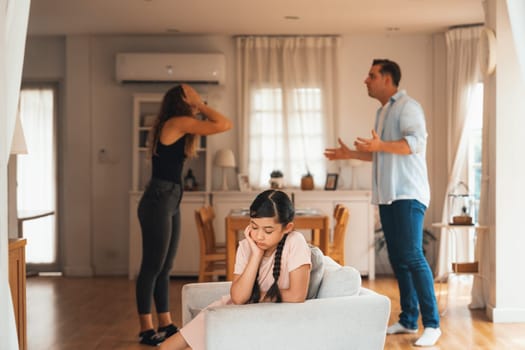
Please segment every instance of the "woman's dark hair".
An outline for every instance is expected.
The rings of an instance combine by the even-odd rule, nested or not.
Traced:
[[[250,207],[250,218],[276,218],[278,222],[284,227],[294,219],[295,211],[292,202],[286,193],[276,190],[266,190],[258,195],[252,203]],[[281,265],[281,258],[284,245],[287,238],[288,234],[285,234],[277,246],[275,256],[273,271],[274,282],[266,294],[266,298],[276,302],[283,302],[278,285],[278,280],[280,275]],[[258,303],[260,298],[260,287],[258,281],[259,273],[257,273],[249,303]]]
[[[395,62],[388,59],[374,59],[372,65],[379,65],[381,66],[380,73],[384,75],[388,74],[392,77],[392,81],[396,88],[399,84],[401,77],[401,71],[399,65]]]
[[[181,85],[177,85],[166,92],[163,98],[159,112],[151,131],[150,136],[152,154],[156,155],[156,149],[160,136],[160,132],[166,121],[173,117],[188,116],[192,116],[193,112],[191,106],[184,101],[185,94]],[[196,155],[196,136],[188,133],[185,140],[185,153],[187,157],[192,157]]]

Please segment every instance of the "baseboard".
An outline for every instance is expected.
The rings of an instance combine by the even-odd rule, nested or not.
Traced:
[[[110,267],[106,266],[100,267],[96,266],[95,269],[95,276],[127,276],[128,274],[128,267],[127,265],[125,266],[114,266]]]
[[[95,274],[94,273],[92,268],[87,266],[65,266],[63,270],[64,275],[70,277],[91,277]]]
[[[487,316],[491,319],[493,323],[525,323],[525,308],[498,308],[491,305],[487,305]]]

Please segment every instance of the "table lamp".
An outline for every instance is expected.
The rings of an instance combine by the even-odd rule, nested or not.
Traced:
[[[226,169],[229,168],[234,168],[236,165],[235,158],[232,149],[222,149],[216,152],[214,164],[222,169],[222,188],[223,192],[228,190],[227,182]]]
[[[23,129],[19,114],[17,116],[15,122],[15,126],[12,141],[11,147],[10,154],[27,154],[28,152]]]

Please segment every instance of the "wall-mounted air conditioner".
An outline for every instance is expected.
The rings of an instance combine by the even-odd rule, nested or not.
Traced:
[[[119,83],[152,83],[183,82],[198,84],[225,84],[225,59],[224,54],[220,53],[118,53],[116,59],[116,78]]]

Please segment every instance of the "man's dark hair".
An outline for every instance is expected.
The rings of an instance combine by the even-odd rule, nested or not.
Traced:
[[[393,84],[397,87],[399,84],[401,77],[401,71],[399,66],[396,62],[386,59],[374,59],[372,65],[380,65],[381,67],[380,72],[382,75],[389,74],[392,78]]]

